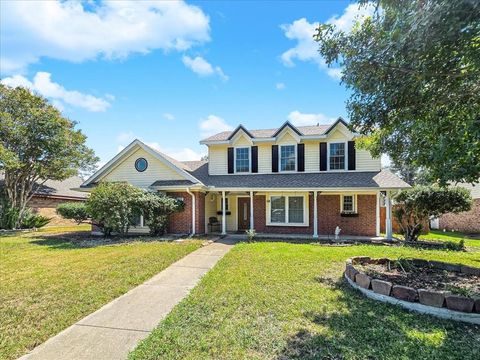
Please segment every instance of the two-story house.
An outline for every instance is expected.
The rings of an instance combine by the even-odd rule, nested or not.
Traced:
[[[358,135],[349,130],[344,120],[338,119],[334,124],[296,127],[287,122],[277,129],[249,130],[240,125],[233,131],[222,132],[201,141],[208,149],[208,161],[180,162],[151,148],[138,140],[134,141],[92,176],[80,187],[84,190],[90,189],[100,181],[126,181],[138,187],[165,192],[171,196],[183,199],[186,205],[184,211],[173,215],[170,220],[169,231],[173,233],[187,233],[194,234],[216,232],[224,234],[228,232],[243,232],[247,229],[255,229],[258,233],[295,234],[310,235],[315,238],[321,235],[332,235],[338,225],[342,235],[378,236],[380,232],[380,206],[386,205],[386,235],[391,238],[391,193],[410,186],[395,175],[381,168],[380,159],[373,159],[367,150],[356,149],[355,142]],[[136,231],[146,230],[140,218]]]

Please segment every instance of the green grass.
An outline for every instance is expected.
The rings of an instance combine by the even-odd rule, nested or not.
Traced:
[[[357,255],[395,258],[402,256],[441,260],[480,266],[480,252],[456,252],[423,250],[410,248],[366,245],[341,247],[268,242],[237,244],[201,282],[130,355],[130,359],[365,359],[477,359],[480,352],[480,327],[438,319],[367,299],[345,284],[342,278],[345,259]]]
[[[83,317],[144,281],[182,257],[201,246],[202,240],[180,242],[136,241],[128,243],[81,248],[66,239],[48,238],[41,232],[59,232],[84,230],[88,228],[84,226],[68,228],[53,228],[42,230],[38,233],[19,233],[0,236],[0,359],[13,359],[25,353]]]
[[[427,234],[423,234],[420,236],[420,240],[431,241],[444,241],[442,242],[451,241],[457,243],[464,238],[465,246],[470,247],[480,247],[480,239],[472,239],[466,238],[466,234],[459,232],[445,232],[438,230],[432,230]],[[396,234],[393,236],[403,239],[403,235],[399,234]]]

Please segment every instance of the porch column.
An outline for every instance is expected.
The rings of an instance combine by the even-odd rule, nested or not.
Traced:
[[[391,196],[390,191],[386,191],[386,236],[387,240],[392,240],[392,227],[391,214],[392,210],[391,201]]]
[[[222,235],[226,235],[226,204],[225,195],[225,191],[222,191]]]
[[[318,212],[317,199],[318,195],[317,191],[314,191],[314,196],[313,194],[314,200],[314,215],[313,224],[314,228],[313,235],[314,238],[318,238]]]
[[[376,235],[377,237],[380,236],[380,192],[377,192],[376,197]]]
[[[253,195],[254,197],[253,191],[250,191],[250,230],[253,230],[254,228],[254,218],[253,213],[254,215],[253,208]]]

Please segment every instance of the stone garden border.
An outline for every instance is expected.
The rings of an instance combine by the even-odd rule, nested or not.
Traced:
[[[385,264],[389,261],[394,261],[386,258],[374,259],[364,256],[347,259],[344,276],[349,284],[366,296],[375,300],[397,305],[420,313],[427,314],[446,319],[465,322],[480,325],[480,299],[473,299],[457,295],[453,295],[448,292],[434,291],[419,289],[393,284],[387,281],[372,278],[356,269],[354,265],[359,264]],[[420,259],[409,259],[416,267],[428,266],[443,270],[459,272],[480,276],[480,268],[475,268],[467,266]]]

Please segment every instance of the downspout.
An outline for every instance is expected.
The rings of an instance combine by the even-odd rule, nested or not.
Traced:
[[[187,193],[191,195],[192,199],[192,231],[190,236],[194,236],[195,234],[195,228],[196,210],[196,201],[194,193],[193,193],[189,190],[191,189],[187,187]]]

